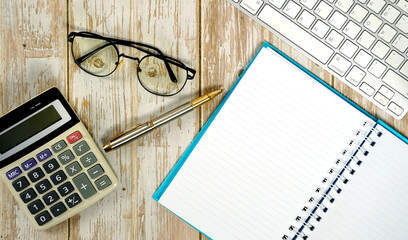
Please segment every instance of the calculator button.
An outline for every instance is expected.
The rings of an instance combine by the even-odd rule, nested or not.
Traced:
[[[82,173],[73,179],[73,181],[76,187],[84,198],[86,199],[94,195],[96,192],[95,188],[94,188],[86,175],[87,174]]]
[[[39,180],[46,175],[44,173],[40,168],[37,168],[28,173],[28,176],[32,182],[35,182]]]
[[[35,186],[36,189],[39,194],[42,194],[46,192],[52,188],[52,186],[50,182],[48,181],[50,180],[45,179],[43,180],[37,184]]]
[[[65,183],[59,187],[58,186],[58,190],[61,196],[63,197],[67,195],[73,191],[74,189],[73,185],[69,182],[67,182]]]
[[[28,203],[29,202],[37,196],[37,195],[33,189],[34,188],[31,188],[27,190],[20,194],[20,196],[24,203]]]
[[[83,154],[88,151],[89,151],[90,148],[89,148],[88,144],[84,141],[81,142],[73,147],[73,149],[77,156],[79,156]]]
[[[63,164],[67,164],[69,162],[74,159],[74,157],[73,153],[69,150],[68,150],[64,152],[58,156],[59,161]]]
[[[91,178],[94,179],[98,177],[104,173],[104,171],[102,167],[99,164],[95,166],[88,170],[88,173]]]
[[[64,140],[62,140],[56,143],[57,144],[52,145],[51,149],[56,153],[60,152],[62,150],[66,147],[67,147],[67,145]]]
[[[67,209],[63,203],[61,202],[58,203],[52,207],[50,209],[51,213],[55,216],[53,217],[57,217],[65,212]]]
[[[69,208],[71,208],[75,206],[81,202],[82,201],[80,197],[77,193],[75,193],[65,199],[65,201]]]
[[[48,211],[45,211],[41,213],[35,217],[35,219],[40,226],[44,225],[45,224],[51,220],[52,218],[50,214],[49,215]]]
[[[22,173],[19,167],[17,167],[13,169],[6,173],[7,178],[10,180],[11,180],[18,176]]]
[[[18,179],[13,182],[12,184],[16,191],[20,191],[24,189],[28,186],[29,186],[29,183],[26,177],[22,177]]]
[[[44,201],[46,205],[50,205],[54,203],[55,201],[59,200],[59,197],[55,191],[51,191],[51,192],[47,194],[44,196],[43,197],[43,201]]]
[[[95,155],[91,152],[82,157],[80,159],[81,162],[84,167],[88,167],[90,166],[98,160],[96,159]]]
[[[106,175],[102,177],[96,181],[95,180],[95,184],[99,190],[102,190],[111,185],[111,183],[112,183],[110,179]]]
[[[47,149],[36,155],[37,158],[40,162],[45,160],[49,158],[52,154],[49,149]]]
[[[23,169],[24,170],[26,171],[30,169],[36,165],[37,163],[34,158],[32,158],[28,160],[22,164],[21,165]]]
[[[52,159],[45,163],[43,165],[44,170],[48,173],[52,173],[54,171],[59,168],[60,165],[58,163],[54,157],[53,159]]]
[[[42,200],[35,200],[34,202],[28,205],[28,208],[31,214],[35,214],[42,210],[43,208],[44,210],[44,204],[40,201]]]
[[[78,162],[76,160],[75,162],[67,166],[65,169],[69,176],[71,176],[75,175],[81,171],[82,169]]]
[[[67,177],[63,171],[61,170],[56,173],[52,175],[51,176],[50,178],[54,184],[54,185],[58,185],[59,184],[67,179]]]
[[[77,141],[82,138],[82,136],[80,132],[78,131],[77,131],[73,133],[67,137],[67,141],[71,144],[75,143]]]

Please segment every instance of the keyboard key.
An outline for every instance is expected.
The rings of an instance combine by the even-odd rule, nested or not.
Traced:
[[[402,68],[401,67],[400,72],[404,75],[406,76],[404,77],[408,77],[408,61],[406,61]]]
[[[258,0],[243,0],[240,4],[243,8],[252,14],[255,14],[259,9],[262,6],[263,2],[264,1]]]
[[[297,21],[302,25],[307,28],[309,28],[311,26],[313,22],[316,18],[316,17],[311,14],[305,10],[305,12],[304,10],[300,16]]]
[[[387,63],[394,68],[396,68],[396,69],[400,66],[404,59],[404,57],[395,51],[392,51],[390,55],[387,57],[386,62]]]
[[[28,203],[29,202],[35,198],[37,197],[37,195],[33,189],[34,188],[29,188],[29,189],[20,194],[20,196],[24,203]]]
[[[345,38],[340,34],[338,33],[334,30],[332,30],[326,39],[327,44],[328,43],[335,48],[337,48],[343,40]]]
[[[328,15],[329,16],[333,9],[331,6],[326,3],[322,1],[321,0],[319,4],[316,8],[314,12],[318,15],[324,19],[327,19]]]
[[[26,177],[22,177],[18,179],[13,182],[12,184],[16,191],[18,192],[24,189],[30,185],[30,184],[27,179]]]
[[[402,52],[405,52],[407,50],[408,46],[408,38],[405,37],[401,34],[400,33],[394,41],[392,45],[396,48]]]
[[[355,65],[351,70],[346,77],[346,80],[353,84],[354,86],[358,86],[363,79],[365,77],[366,73],[357,67]]]
[[[51,175],[50,179],[51,179],[54,185],[58,185],[59,184],[67,179],[67,177],[63,171],[61,170],[56,173],[52,175]]]
[[[347,19],[344,15],[337,11],[335,11],[333,15],[330,17],[329,22],[331,24],[336,28],[339,29],[341,29],[344,24],[345,23]]]
[[[328,28],[330,27],[321,21],[319,19],[313,27],[312,27],[311,31],[319,37],[322,38],[324,37],[330,28]]]
[[[27,174],[27,175],[31,181],[32,182],[34,183],[35,182],[39,180],[45,176],[44,172],[39,168],[37,168],[33,170]]]
[[[44,170],[48,173],[51,173],[59,168],[60,166],[54,157],[53,159],[52,159],[45,163],[43,165]]]
[[[371,51],[372,53],[381,59],[383,59],[389,51],[390,49],[390,47],[389,47],[382,42],[380,41],[378,41],[374,46]]]
[[[340,52],[344,54],[346,57],[351,58],[355,53],[358,49],[357,45],[348,40],[346,40],[340,49]]]
[[[42,194],[46,192],[52,188],[52,186],[50,182],[48,181],[50,180],[45,179],[43,180],[37,184],[35,186],[36,189],[39,194]]]
[[[44,209],[44,204],[40,201],[42,200],[35,200],[35,201],[27,206],[29,211],[30,211],[31,214],[35,214]]]
[[[66,212],[67,208],[65,206],[62,202],[60,202],[54,205],[54,206],[50,208],[51,213],[55,216],[53,217],[57,217],[59,216],[65,212]]]
[[[375,59],[368,69],[368,71],[374,75],[375,77],[380,78],[383,73],[385,72],[386,68],[386,66],[379,61]]]
[[[383,85],[379,90],[379,92],[383,95],[388,99],[391,99],[393,97],[394,93],[394,92],[385,86]]]
[[[91,152],[82,157],[80,159],[81,162],[84,167],[88,167],[90,166],[98,160],[96,159],[95,155]]]
[[[343,30],[344,33],[352,39],[355,39],[361,30],[362,28],[353,22],[351,21],[349,21]]]
[[[81,133],[78,131],[77,131],[73,133],[67,137],[67,140],[69,144],[72,144],[81,139],[82,137]]]
[[[59,197],[55,191],[52,191],[44,196],[43,197],[43,201],[44,201],[46,205],[50,205],[57,201],[58,199],[59,201]]]
[[[300,12],[301,8],[299,5],[292,1],[289,1],[287,5],[284,7],[283,12],[289,16],[289,17],[294,18],[296,17],[299,12]]]
[[[310,9],[314,9],[313,8],[317,2],[317,0],[300,0],[300,3],[305,6],[309,9],[312,10]]]
[[[363,50],[360,50],[358,54],[356,56],[354,60],[354,61],[362,67],[364,68],[368,66],[369,62],[372,60],[372,56]]]
[[[13,169],[6,173],[7,178],[10,180],[14,179],[15,178],[21,174],[22,173],[19,167],[17,167]]]
[[[58,158],[59,160],[63,165],[68,163],[74,159],[74,155],[73,154],[70,150],[66,150],[66,151],[59,155]]]
[[[384,76],[382,79],[383,82],[387,84],[395,90],[402,94],[404,97],[408,98],[408,81],[392,70],[388,70],[388,71]],[[408,71],[408,67],[407,65],[407,69]]]
[[[357,40],[357,42],[367,49],[369,49],[371,47],[375,40],[375,37],[366,31],[365,30]]]
[[[375,91],[375,89],[371,87],[371,86],[364,82],[363,83],[360,87],[360,90],[369,96],[372,96]]]
[[[262,21],[269,26],[273,25],[275,30],[281,33],[281,34],[289,39],[295,44],[319,61],[325,64],[329,59],[332,55],[334,51],[328,47],[319,40],[288,19],[279,12],[267,5],[266,5],[260,13],[258,17]],[[281,24],[274,24],[278,22]]]
[[[58,142],[51,147],[52,150],[56,153],[60,152],[62,150],[67,147],[67,145],[64,140],[62,140]]]
[[[356,4],[355,6],[350,13],[350,16],[358,22],[361,23],[368,13],[368,11],[364,8],[360,6],[362,5]]]
[[[94,179],[98,177],[104,173],[104,171],[102,167],[99,164],[95,166],[88,170],[88,173],[91,178]]]
[[[393,7],[394,6],[388,5],[384,11],[381,16],[389,22],[392,23],[394,23],[397,18],[400,14],[400,11]]]
[[[36,222],[37,220],[38,225],[42,226],[43,225],[50,221],[52,218],[50,214],[49,215],[48,211],[45,211],[35,217]]]
[[[368,8],[369,8],[374,11],[374,12],[378,14],[385,5],[387,3],[383,0],[369,0],[371,1],[367,4]]]
[[[37,163],[34,158],[32,158],[28,160],[22,164],[21,163],[21,167],[24,168],[22,169],[26,171],[30,169],[36,165]]]
[[[392,101],[388,107],[388,109],[398,116],[399,116],[403,113],[403,109],[395,103],[393,102]]]
[[[95,180],[95,184],[99,190],[102,190],[111,185],[112,183],[108,176],[106,176],[106,175],[102,177],[96,181]]]
[[[397,32],[397,31],[392,28],[387,24],[386,23],[380,31],[379,30],[378,36],[387,42],[389,42],[393,39]]]
[[[388,99],[383,95],[381,93],[377,92],[374,96],[374,100],[375,100],[379,103],[384,106],[389,102],[389,99]]]
[[[87,174],[82,173],[73,179],[74,184],[81,194],[83,198],[87,199],[88,198],[94,195],[96,192],[95,188],[92,185],[92,184],[86,175]]]
[[[382,21],[377,17],[373,14],[370,14],[370,15],[365,22],[364,25],[366,27],[373,32],[376,32],[378,30],[382,23]]]
[[[408,33],[408,16],[404,15],[398,20],[398,21],[396,25],[396,27],[402,31],[402,32],[407,33]]]
[[[337,7],[344,12],[348,12],[349,8],[350,9],[354,2],[353,0],[338,0],[335,5]]]
[[[80,172],[82,169],[78,162],[75,162],[71,164],[66,167],[65,169],[69,176],[73,176]]]
[[[407,13],[408,13],[408,1],[406,0],[399,0],[398,4],[397,5],[397,6]]]
[[[70,182],[67,182],[65,183],[59,187],[58,186],[58,191],[60,194],[60,195],[64,197],[65,196],[69,194],[73,191],[74,191],[74,187],[73,186]]]
[[[77,205],[82,201],[80,197],[77,193],[75,193],[65,199],[65,201],[66,203],[69,208],[72,208]]]
[[[286,1],[287,0],[269,0],[270,3],[276,7],[280,9]]]
[[[49,149],[47,149],[43,151],[36,156],[38,160],[39,161],[41,162],[47,159],[52,156],[52,154]]]
[[[76,155],[79,156],[85,153],[90,149],[88,145],[85,141],[83,141],[73,147],[73,149]]]
[[[350,62],[339,54],[336,54],[329,64],[328,67],[337,73],[341,76],[343,76],[351,66],[351,62]]]

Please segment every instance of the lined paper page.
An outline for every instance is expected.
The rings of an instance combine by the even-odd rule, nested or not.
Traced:
[[[180,170],[159,201],[163,205],[189,223],[213,239],[279,239],[288,232],[289,226],[295,223],[295,218],[328,171],[343,148],[363,121],[371,121],[366,116],[312,78],[284,59],[269,48],[263,48]]]
[[[361,166],[355,167],[356,172],[353,176],[349,177],[349,183],[343,187],[342,193],[335,197],[336,201],[329,208],[328,212],[321,215],[322,219],[321,222],[316,224],[316,229],[310,233],[310,239],[380,239],[407,239],[408,231],[406,227],[408,220],[408,176],[407,172],[408,166],[408,145],[393,135],[381,126],[376,126],[383,134],[380,138],[374,137],[376,144],[374,147],[366,147],[370,152],[367,157],[358,156],[363,162]]]

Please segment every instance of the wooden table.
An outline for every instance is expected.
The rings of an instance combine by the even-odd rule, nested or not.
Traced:
[[[48,88],[56,86],[62,91],[100,146],[116,133],[169,110],[183,102],[222,86],[228,90],[265,40],[268,41],[290,56],[372,114],[394,127],[403,135],[408,136],[408,116],[399,121],[395,120],[285,43],[241,13],[224,0],[176,0],[172,1],[154,0],[135,0],[131,1],[99,0],[92,1],[72,0],[63,1],[47,0],[2,0],[0,7],[0,69],[0,114],[4,114]],[[4,184],[0,182],[0,239],[180,239],[199,240],[206,238],[152,199],[152,195],[221,100],[221,96],[197,111],[193,112],[122,148],[106,155],[120,182],[117,190],[78,215],[50,230],[41,232],[34,230]],[[134,62],[126,60],[114,74],[105,78],[93,77],[80,70],[73,62],[66,36],[72,31],[90,31],[108,36],[143,42],[157,46],[168,55],[179,59],[198,71],[195,79],[189,82],[181,93],[173,97],[159,97],[146,92],[137,81]],[[125,52],[134,53],[134,51],[123,48]]]

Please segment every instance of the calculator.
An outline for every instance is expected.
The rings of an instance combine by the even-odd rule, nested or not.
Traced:
[[[57,88],[51,88],[0,118],[0,174],[1,178],[36,229],[45,230],[73,216],[96,202],[117,187],[117,178],[107,161],[83,124]]]

